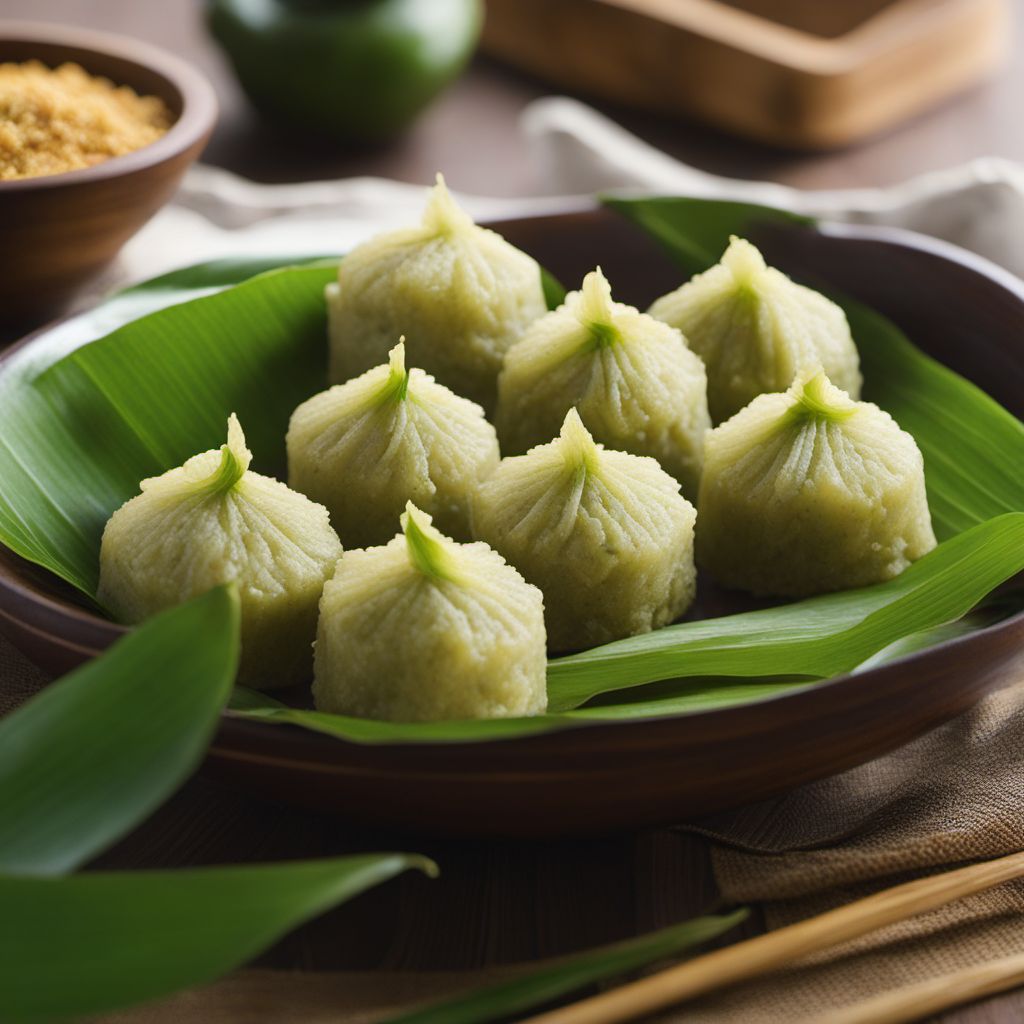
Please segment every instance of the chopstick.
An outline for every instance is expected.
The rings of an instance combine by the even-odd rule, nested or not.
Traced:
[[[1018,853],[902,884],[818,916],[695,958],[634,982],[529,1019],[525,1024],[614,1024],[633,1020],[680,1002],[771,971],[805,955],[831,947],[1024,875],[1024,853]]]
[[[906,1024],[959,1005],[1015,988],[1024,983],[1024,954],[1019,954],[975,966],[937,978],[907,986],[837,1010],[829,1010],[824,1016],[806,1019],[802,1024]]]

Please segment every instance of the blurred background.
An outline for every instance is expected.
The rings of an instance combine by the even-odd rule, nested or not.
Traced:
[[[215,84],[221,106],[220,121],[203,159],[264,183],[373,175],[425,183],[441,168],[456,189],[492,196],[539,195],[560,191],[531,160],[518,121],[529,102],[552,93],[577,95],[666,153],[703,169],[735,177],[768,179],[808,188],[884,185],[985,154],[1024,159],[1020,98],[1024,93],[1024,65],[1015,25],[1023,0],[491,0],[481,43],[463,72],[404,129],[381,141],[338,141],[291,130],[267,122],[244,96],[225,49],[238,64],[262,60],[244,25],[220,29],[224,47],[211,37],[204,0],[0,0],[1,16],[81,25],[137,37],[167,48],[204,71]],[[316,58],[296,63],[279,41],[271,49],[285,61],[277,79],[349,107],[372,107],[382,88],[372,77],[394,81],[400,69],[381,60],[358,84],[315,82]],[[267,9],[285,7],[289,16],[323,15],[323,8],[387,7],[367,0],[264,0],[227,5],[226,18],[267,18]],[[434,35],[450,36],[448,0],[426,0],[434,5]]]

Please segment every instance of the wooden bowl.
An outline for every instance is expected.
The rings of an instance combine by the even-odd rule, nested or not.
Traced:
[[[76,28],[16,22],[0,22],[0,62],[38,60],[50,66],[75,61],[89,72],[165,100],[177,119],[165,136],[143,148],[84,169],[54,175],[0,182],[0,222],[3,226],[3,244],[0,248],[0,321],[5,326],[51,318],[63,310],[78,291],[108,265],[128,239],[172,196],[188,166],[198,157],[215,124],[217,106],[213,89],[199,72],[172,55],[138,41]]]
[[[1024,612],[991,627],[882,667],[754,704],[658,719],[590,723],[568,731],[483,743],[361,745],[225,713],[206,762],[206,770],[275,797],[367,823],[449,835],[554,836],[665,824],[764,798],[875,758],[970,708],[982,695],[1021,679],[1024,672]],[[1024,415],[1024,286],[996,267],[955,247],[894,230],[828,227],[821,230],[773,228],[752,236],[772,263],[805,280],[827,283],[870,304],[893,319],[923,348],[988,391],[1017,415]],[[494,224],[509,240],[530,252],[567,284],[574,284],[599,260],[623,298],[644,304],[679,281],[679,271],[632,225],[605,210],[589,211]],[[62,583],[0,548],[0,628],[40,664],[59,672],[92,656],[124,631],[90,611]]]

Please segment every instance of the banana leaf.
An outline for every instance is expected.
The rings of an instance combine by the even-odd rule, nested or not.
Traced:
[[[889,411],[903,428],[914,436],[924,456],[928,500],[937,537],[949,537],[977,523],[1005,512],[1024,510],[1024,472],[1007,471],[1008,467],[1024,467],[1024,424],[975,385],[919,351],[892,323],[852,299],[840,299],[858,345],[866,384],[865,397]]]
[[[238,412],[262,470],[281,472],[285,424],[294,405],[323,384],[326,347],[322,287],[335,271],[322,261],[283,269],[227,263],[178,272],[124,294],[79,323],[73,334],[45,333],[39,347],[17,355],[0,371],[0,403],[11,426],[0,438],[0,541],[76,585],[87,599],[96,584],[99,536],[109,513],[137,490],[138,480],[221,443],[227,413]],[[812,599],[763,612],[683,624],[550,663],[551,715],[542,720],[414,726],[367,723],[296,711],[303,725],[367,742],[403,739],[486,738],[572,725],[578,720],[668,714],[765,697],[852,669],[892,643],[961,616],[998,584],[1023,568],[1019,515],[1024,512],[1024,480],[1003,468],[1024,463],[1024,425],[967,381],[922,354],[887,320],[854,304],[847,304],[874,397],[914,433],[926,456],[929,497],[943,545],[900,579],[876,588]],[[694,267],[716,260],[729,234],[762,219],[803,220],[745,204],[678,200],[617,203]],[[136,303],[167,305],[123,324],[88,345],[80,342],[107,317],[128,317]],[[284,722],[293,712],[259,701],[234,712]],[[659,680],[672,682],[653,696],[646,687]],[[232,285],[254,269],[265,272]]]
[[[436,874],[434,863],[413,854],[384,853],[270,865],[143,872],[90,872],[58,878],[18,878],[0,875],[0,1018],[7,1024],[18,1024],[98,1014],[211,981],[254,957],[279,936],[312,917],[410,868]]]
[[[1024,511],[1024,473],[1006,470],[1024,465],[1024,424],[970,382],[923,353],[893,323],[854,300],[834,292],[830,296],[844,308],[860,355],[865,382],[864,397],[884,408],[916,439],[924,457],[929,504],[937,535],[944,539],[1003,512]],[[743,235],[764,222],[811,224],[811,220],[750,204],[677,198],[629,199],[608,198],[605,203],[639,225],[663,245],[688,275],[703,271],[719,260],[732,234]]]
[[[238,603],[234,588],[218,588],[148,621],[96,660],[53,685],[0,722],[0,1017],[5,1022],[59,1019],[110,1010],[210,980],[253,957],[284,932],[312,916],[412,867],[434,874],[434,864],[416,855],[389,853],[274,865],[159,872],[66,874],[118,839],[155,809],[196,768],[230,692],[238,658]]]
[[[548,662],[549,713],[541,717],[413,724],[390,723],[290,708],[261,693],[236,690],[230,712],[274,724],[291,724],[360,743],[477,741],[535,734],[598,720],[620,720],[697,712],[768,699],[853,669],[900,639],[959,620],[1002,583],[1024,570],[1024,513],[1012,513],[985,522],[945,542],[893,580],[875,586],[813,598],[778,607],[671,626]],[[617,693],[615,703],[583,707],[596,696]],[[653,696],[643,685],[667,679],[674,683]],[[982,629],[993,620],[981,617],[970,622]],[[937,632],[934,643],[952,638]],[[630,700],[631,689],[638,689],[637,700]]]
[[[0,543],[67,580],[91,600],[97,584],[99,539],[109,514],[137,492],[139,480],[179,464],[194,453],[222,444],[227,414],[238,413],[255,456],[254,469],[279,474],[284,466],[284,435],[294,406],[326,385],[326,315],[322,289],[336,274],[337,260],[313,257],[299,265],[275,266],[272,260],[221,260],[175,271],[120,293],[107,302],[44,333],[29,350],[16,353],[0,371],[0,405],[9,428],[0,433]],[[565,292],[549,273],[541,273],[548,302],[557,306]]]
[[[892,580],[866,588],[830,594],[769,609],[666,627],[648,634],[621,640],[550,663],[549,688],[555,710],[578,706],[598,693],[686,675],[762,676],[787,673],[824,677],[845,673],[900,638],[959,618],[999,585],[1024,570],[1024,512],[1009,513],[984,522],[942,544]]]
[[[233,589],[219,588],[160,615],[119,641],[109,652],[51,686],[0,722],[0,872],[15,875],[58,875],[75,868],[114,842],[163,802],[195,769],[207,746],[234,681],[238,655],[238,605]]]
[[[234,410],[240,417],[260,467],[273,471],[284,463],[284,435],[292,408],[326,383],[326,316],[321,293],[335,270],[317,266],[270,271],[229,288],[179,302],[183,292],[156,281],[154,290],[174,304],[124,324],[102,338],[64,353],[72,340],[59,329],[36,346],[15,355],[0,374],[0,403],[7,426],[0,440],[0,478],[5,481],[0,503],[0,540],[17,553],[53,571],[91,597],[97,584],[99,539],[109,514],[137,492],[139,482],[222,442],[227,416]]]
[[[734,928],[749,915],[744,908],[727,915],[698,918],[615,944],[585,951],[541,967],[512,980],[489,986],[388,1019],[384,1024],[484,1024],[513,1017],[600,981],[616,977],[671,957],[676,957]]]

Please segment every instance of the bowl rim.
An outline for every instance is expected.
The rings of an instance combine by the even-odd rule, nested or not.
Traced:
[[[128,153],[106,159],[95,165],[54,174],[0,181],[0,194],[93,183],[132,174],[166,162],[205,139],[213,129],[218,113],[218,104],[214,87],[199,70],[170,52],[142,40],[88,28],[24,20],[0,21],[0,47],[5,42],[34,43],[50,46],[64,46],[115,58],[156,74],[181,95],[182,111],[167,132],[155,141]]]
[[[948,652],[967,648],[979,650],[994,638],[1012,635],[1024,639],[1024,609],[987,626],[859,672],[855,670],[820,679],[811,679],[793,689],[754,698],[738,704],[664,714],[647,714],[618,720],[601,718],[585,719],[529,733],[480,739],[362,741],[303,728],[292,723],[274,722],[246,716],[227,706],[221,711],[219,732],[210,750],[221,757],[235,749],[223,743],[229,736],[247,744],[247,758],[263,759],[256,750],[266,743],[281,745],[272,737],[301,736],[304,749],[316,753],[309,761],[294,759],[289,752],[279,751],[268,759],[291,764],[319,763],[331,772],[329,752],[334,748],[339,762],[356,750],[372,760],[388,750],[400,754],[435,752],[439,755],[466,748],[530,746],[564,733],[589,734],[594,740],[610,731],[670,728],[672,723],[697,718],[713,724],[753,706],[771,712],[793,701],[827,700],[829,695],[931,660],[942,659]],[[845,223],[824,220],[805,228],[819,234],[851,240],[874,241],[946,260],[992,283],[1024,309],[1024,284],[1010,272],[982,256],[952,243],[903,228]],[[0,589],[17,593],[39,607],[100,628],[118,639],[132,629],[104,617],[101,610],[65,602],[38,591],[0,566]],[[584,209],[569,206],[562,212],[546,211],[533,216],[498,219],[480,222],[498,231],[506,222],[597,216],[612,212],[597,203]],[[72,314],[49,321],[0,351],[0,375],[11,358],[59,324],[80,314]],[[10,549],[5,549],[19,561],[22,556]]]

